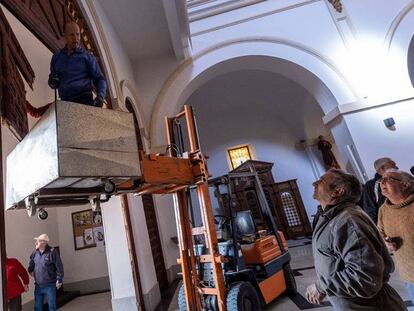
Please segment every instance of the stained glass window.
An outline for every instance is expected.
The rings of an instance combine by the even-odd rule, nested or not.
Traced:
[[[228,153],[231,163],[233,169],[237,168],[237,167],[248,160],[251,160],[251,155],[250,150],[248,145],[244,145],[244,146],[237,147],[228,149]]]

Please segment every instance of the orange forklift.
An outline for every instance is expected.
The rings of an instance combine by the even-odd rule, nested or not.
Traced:
[[[210,194],[206,156],[201,152],[195,121],[191,107],[184,105],[184,111],[173,118],[166,118],[169,156],[141,156],[141,166],[144,184],[140,186],[139,193],[173,193],[180,253],[179,262],[182,268],[183,284],[179,292],[179,310],[210,311],[257,311],[285,292],[292,295],[296,293],[296,283],[289,265],[290,257],[285,239],[282,233],[278,231],[264,194],[260,181],[256,173],[230,174],[219,182],[227,188],[227,193],[230,200],[228,206],[228,215],[214,215]],[[232,182],[246,178],[254,181],[264,222],[261,228],[257,227],[249,211],[236,212],[236,205],[232,199]],[[190,186],[198,198],[200,226],[194,226],[195,222],[193,206],[191,199]],[[219,184],[215,183],[216,195],[219,199],[221,194],[217,192]]]
[[[218,241],[218,247],[219,253],[224,259],[222,266],[227,293],[226,304],[227,310],[259,310],[285,292],[290,296],[296,295],[296,283],[289,264],[290,257],[285,239],[282,232],[278,231],[267,202],[257,173],[252,171],[251,173],[231,173],[225,176],[208,181],[217,200],[216,208],[220,210],[219,214],[215,213],[214,217]],[[253,184],[259,201],[261,219],[257,222],[254,218],[251,211],[238,211],[237,204],[232,189],[234,184],[247,182]],[[210,262],[197,262],[197,271],[200,278],[200,286],[212,287],[215,283],[213,279],[212,266]],[[217,296],[212,295],[204,297],[203,310],[219,310]],[[193,310],[188,308],[183,285],[180,289],[178,298],[179,310]],[[204,243],[196,243],[194,248],[195,258],[201,258],[207,251]],[[198,221],[194,215],[194,204],[190,202],[190,215],[192,215],[192,224]]]

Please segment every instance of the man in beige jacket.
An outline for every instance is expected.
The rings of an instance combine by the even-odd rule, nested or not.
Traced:
[[[388,248],[391,252],[394,252],[401,279],[405,282],[411,299],[414,304],[414,177],[406,172],[394,170],[389,170],[383,176],[380,184],[383,195],[387,198],[385,202],[379,210],[378,224],[378,228],[385,241]]]

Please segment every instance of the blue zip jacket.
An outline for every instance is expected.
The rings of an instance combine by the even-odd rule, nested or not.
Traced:
[[[56,249],[51,247],[47,245],[44,252],[42,253],[37,249],[32,253],[30,257],[30,261],[28,271],[30,273],[34,272],[35,283],[40,286],[55,286],[56,282],[63,283],[64,271],[62,262],[60,257]]]
[[[93,105],[93,94],[92,96],[93,85],[95,85],[97,91],[97,95],[105,98],[107,85],[96,59],[93,55],[81,47],[77,48],[72,54],[68,54],[68,49],[65,47],[55,54],[53,56],[51,61],[50,76],[57,74],[59,78],[59,85],[58,89],[61,100]]]

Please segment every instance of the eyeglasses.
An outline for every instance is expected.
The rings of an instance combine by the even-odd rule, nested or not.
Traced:
[[[387,183],[391,181],[394,182],[403,182],[403,181],[397,178],[396,178],[389,176],[385,176],[387,177],[383,177],[379,180],[381,184],[382,183]]]

